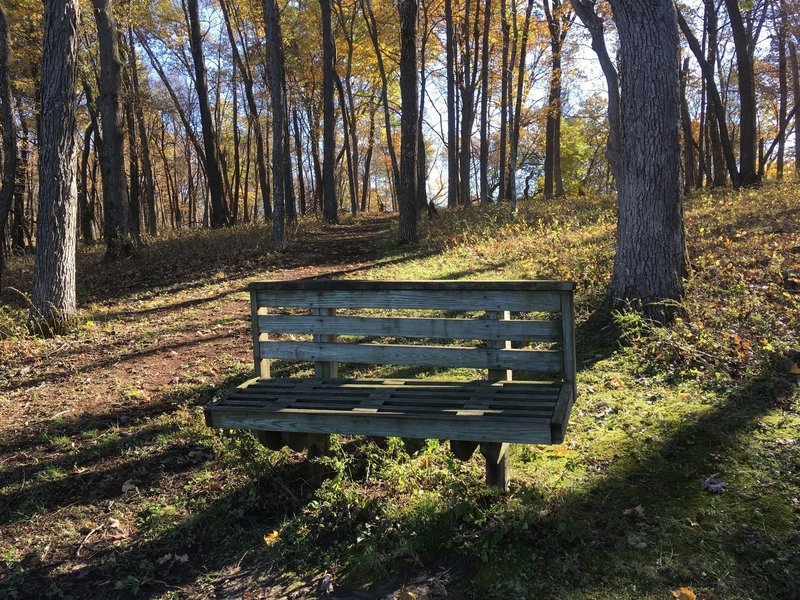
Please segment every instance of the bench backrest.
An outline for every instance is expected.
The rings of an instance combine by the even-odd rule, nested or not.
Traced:
[[[338,377],[337,362],[488,369],[490,380],[511,379],[512,369],[540,373],[575,385],[574,321],[572,299],[574,283],[561,281],[403,281],[301,280],[259,282],[250,284],[256,374],[269,378],[269,359],[314,361],[316,376],[322,378]],[[369,309],[400,309],[414,311],[414,316],[374,316]],[[312,338],[306,341],[272,340],[269,336],[276,334],[311,334]],[[448,311],[446,316],[420,316],[420,311]],[[356,336],[355,340],[346,341],[336,336]],[[359,338],[378,338],[376,342],[368,343]],[[469,339],[481,341],[480,345],[468,344]],[[526,312],[525,319],[512,318]],[[408,340],[424,340],[420,343],[408,343]],[[451,345],[442,344],[442,340],[451,340]],[[343,308],[347,314],[336,313]]]

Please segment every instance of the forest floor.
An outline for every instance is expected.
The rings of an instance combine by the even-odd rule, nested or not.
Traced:
[[[687,205],[687,224],[693,273],[687,282],[686,318],[668,327],[655,326],[632,312],[610,310],[604,298],[613,256],[613,202],[575,199],[523,207],[515,218],[502,208],[442,211],[434,221],[423,220],[420,244],[397,250],[394,221],[390,216],[366,216],[326,229],[309,220],[293,233],[287,253],[270,252],[266,226],[240,226],[229,230],[181,232],[150,241],[137,257],[114,264],[103,264],[101,247],[82,248],[78,256],[80,322],[72,333],[48,339],[30,334],[22,326],[32,270],[32,257],[12,258],[0,309],[0,596],[12,598],[434,598],[800,598],[800,260],[800,202],[796,186],[694,197]],[[245,286],[250,280],[322,277],[379,278],[563,278],[578,281],[579,396],[567,442],[559,447],[514,445],[512,491],[505,497],[483,485],[479,458],[461,464],[435,439],[411,449],[398,440],[335,437],[333,457],[324,460],[332,475],[316,490],[305,483],[305,456],[288,450],[269,452],[247,434],[223,436],[204,427],[202,407],[248,377],[252,368],[249,308]]]

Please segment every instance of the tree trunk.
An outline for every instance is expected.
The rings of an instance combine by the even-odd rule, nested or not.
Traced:
[[[796,43],[789,43],[789,56],[792,70],[793,96],[796,106],[800,101],[800,63],[798,56]],[[795,136],[795,141],[794,145],[795,153],[795,159],[794,164],[796,178],[800,181],[800,119],[796,115],[794,128]]]
[[[447,154],[448,174],[448,198],[447,205],[452,208],[458,205],[459,177],[459,170],[457,149],[458,145],[457,139],[455,75],[455,37],[452,6],[452,0],[445,0],[446,40],[446,68],[447,90],[446,98],[448,130]]]
[[[506,0],[501,0],[502,57],[501,78],[501,97],[500,106],[501,116],[500,120],[499,161],[499,165],[498,202],[502,202],[505,198],[506,176],[506,154],[508,121],[507,117],[508,91],[510,87],[509,56],[509,48],[510,36],[506,3]]]
[[[105,260],[112,261],[131,255],[133,251],[128,213],[129,201],[123,147],[123,116],[121,104],[122,86],[122,63],[119,51],[117,30],[111,0],[93,0],[93,4],[100,49],[100,72],[98,105],[102,130],[99,147],[104,211],[104,235],[107,248]]]
[[[481,64],[481,108],[480,123],[481,121],[479,159],[480,165],[480,204],[491,204],[491,197],[489,191],[488,166],[489,160],[489,141],[488,137],[489,119],[488,111],[489,89],[489,33],[491,22],[491,0],[485,0]]]
[[[284,152],[284,170],[285,176],[284,183],[285,187],[284,206],[284,210],[287,222],[294,225],[297,221],[297,205],[294,187],[294,180],[291,162],[291,151],[289,127],[289,109],[284,68],[283,97],[284,95],[284,130],[283,134]]]
[[[272,209],[267,174],[263,131],[259,117],[259,111],[254,92],[254,82],[247,58],[240,53],[235,39],[230,17],[227,0],[220,0],[223,15],[234,61],[238,68],[244,84],[245,95],[247,102],[250,124],[253,130],[255,139],[257,172],[262,198],[262,202],[266,220],[272,217]]]
[[[84,134],[82,154],[80,164],[80,184],[78,187],[78,201],[79,223],[82,238],[84,243],[88,245],[94,243],[94,230],[93,226],[94,206],[89,201],[88,178],[88,170],[92,139],[94,135],[96,140],[96,121],[92,119]]]
[[[680,301],[686,269],[686,255],[680,184],[680,157],[679,42],[675,8],[670,0],[610,0],[620,40],[620,61],[622,146],[617,184],[618,194],[618,218],[616,252],[611,289],[614,303],[630,302],[643,308],[649,316],[658,320],[667,320],[676,312],[674,302]]]
[[[382,102],[384,117],[384,124],[387,148],[390,156],[393,186],[400,180],[399,168],[393,139],[388,97],[388,81],[383,60],[382,52],[378,38],[378,33],[377,26],[371,6],[370,0],[361,0],[362,5],[369,34],[375,51],[377,64],[382,86],[382,94],[381,98]]]
[[[5,253],[5,229],[14,194],[16,177],[17,161],[16,125],[13,110],[13,99],[11,86],[9,78],[10,44],[7,16],[3,5],[0,1],[0,110],[2,110],[2,125],[3,137],[2,142],[3,156],[2,185],[0,189],[0,291],[2,287],[2,278],[4,269]]]
[[[297,109],[292,109],[292,116],[294,135],[295,150],[298,174],[298,180],[300,196],[300,214],[305,215],[307,211],[306,195],[303,168],[301,140]]]
[[[591,46],[598,58],[605,78],[608,91],[608,108],[609,134],[606,151],[606,156],[611,174],[616,180],[621,167],[622,139],[621,122],[621,106],[619,88],[619,77],[615,65],[615,61],[610,57],[605,42],[603,21],[596,13],[592,2],[581,0],[570,0],[577,15],[589,32],[592,40]]]
[[[133,95],[133,108],[140,142],[143,191],[147,233],[151,236],[157,236],[157,222],[155,192],[155,180],[153,172],[153,167],[148,135],[144,116],[143,99],[140,84],[137,58],[133,30],[129,27],[128,36],[129,68],[131,72],[131,79]]]
[[[419,105],[417,139],[418,146],[417,155],[417,181],[416,202],[418,210],[423,210],[428,206],[427,192],[427,155],[423,133],[426,87],[426,55],[428,38],[430,34],[428,16],[428,6],[426,1],[422,0],[422,36],[420,44],[419,88]]]
[[[544,164],[544,198],[564,195],[563,180],[561,170],[560,134],[561,118],[562,70],[561,57],[563,45],[572,23],[572,15],[565,12],[562,8],[561,0],[553,0],[551,11],[550,0],[543,0],[543,6],[547,22],[550,37],[551,57],[551,67],[546,128],[545,157]]]
[[[778,72],[779,90],[778,99],[779,103],[778,118],[779,125],[783,123],[787,116],[788,94],[786,28],[787,27],[784,2],[780,1],[780,16],[778,26],[777,38],[778,44]],[[784,172],[785,148],[785,135],[781,135],[778,142],[778,147],[776,161],[776,176],[777,180],[782,180]]]
[[[369,182],[370,176],[371,162],[373,153],[375,137],[375,128],[376,107],[373,101],[370,104],[370,125],[367,143],[368,145],[364,161],[363,174],[363,180],[361,190],[361,200],[360,208],[363,213],[368,210],[368,204],[370,187]]]
[[[75,268],[77,200],[76,163],[76,97],[79,6],[78,0],[46,0],[44,7],[44,29],[40,134],[37,246],[33,280],[31,318],[54,330],[60,329],[74,319],[76,308]]]
[[[519,64],[516,101],[510,138],[509,171],[507,188],[512,212],[516,210],[517,195],[516,190],[516,175],[522,105],[525,76],[525,68],[527,52],[527,45],[530,21],[533,4],[533,0],[528,0],[527,4],[519,54]]]
[[[348,115],[347,104],[341,78],[335,72],[335,81],[338,92],[340,108],[342,113],[343,125],[342,131],[343,137],[343,149],[347,164],[348,187],[350,202],[350,213],[355,216],[358,210],[357,193],[356,174],[352,150],[350,142],[350,120],[354,118],[352,114]]]
[[[473,108],[474,88],[472,84],[472,71],[470,37],[470,14],[471,4],[470,0],[464,0],[464,9],[462,43],[463,45],[461,91],[460,149],[459,156],[459,198],[462,205],[468,207],[471,203],[471,180],[470,173],[471,151],[471,138],[473,119]]]
[[[680,76],[680,106],[683,143],[684,183],[683,191],[687,196],[692,190],[695,183],[695,171],[694,142],[691,119],[686,94],[686,89],[689,72],[689,60],[688,57],[684,60]]]
[[[272,117],[272,159],[273,181],[273,246],[276,251],[283,251],[285,246],[284,231],[285,163],[284,155],[285,147],[283,139],[284,133],[284,122],[286,117],[283,91],[284,69],[281,33],[276,0],[264,0],[264,14],[267,36],[267,43],[269,58],[269,64]]]
[[[209,100],[207,79],[202,44],[202,32],[200,26],[198,0],[186,0],[189,20],[190,44],[195,74],[194,82],[197,93],[203,138],[206,172],[211,204],[210,224],[213,229],[229,225],[229,217],[225,199],[216,138]]]
[[[751,40],[745,27],[737,0],[725,0],[725,4],[728,11],[736,54],[738,75],[737,79],[740,99],[739,158],[739,172],[740,184],[745,186],[756,185],[760,182],[756,167],[757,123],[757,110],[755,88],[755,79],[752,54],[750,50]]]
[[[330,0],[320,0],[322,15],[323,87],[323,171],[322,175],[323,197],[323,221],[328,224],[338,224],[338,201],[336,196],[335,179],[335,122],[334,99],[335,48],[332,30]]]
[[[399,219],[398,242],[402,244],[417,240],[417,208],[415,200],[416,196],[417,159],[418,103],[417,78],[417,38],[416,31],[417,9],[416,0],[398,0],[398,7],[400,18],[400,80],[401,102],[401,146],[400,179],[398,183]]]

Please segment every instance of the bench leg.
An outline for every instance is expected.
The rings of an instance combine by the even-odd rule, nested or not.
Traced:
[[[480,444],[481,453],[486,458],[486,483],[490,486],[495,486],[499,488],[504,492],[508,491],[510,476],[510,462],[508,450],[509,448],[509,443],[485,442]]]
[[[474,441],[454,440],[450,440],[450,447],[451,451],[456,458],[462,461],[466,461],[470,459],[475,450],[478,446],[479,442]]]
[[[314,488],[319,487],[330,472],[329,468],[321,464],[314,460],[316,458],[330,455],[330,435],[326,434],[307,434],[308,448],[308,483]]]
[[[276,431],[271,431],[257,430],[252,432],[256,438],[261,444],[270,449],[276,451],[281,450],[285,444],[282,432]]]

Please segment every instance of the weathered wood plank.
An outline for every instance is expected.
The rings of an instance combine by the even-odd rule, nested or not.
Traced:
[[[410,280],[396,281],[374,280],[348,280],[307,279],[303,280],[272,280],[249,283],[248,290],[313,290],[318,291],[341,290],[376,291],[404,291],[408,290],[425,291],[441,290],[448,291],[479,291],[490,290],[543,292],[548,291],[565,291],[574,289],[574,282],[557,280],[508,280],[498,281],[476,280]]]
[[[566,429],[575,396],[571,385],[565,384],[560,393],[559,398],[556,404],[551,422],[551,434],[553,439],[553,443],[562,443],[566,432]]]
[[[439,290],[428,291],[416,290],[371,290],[367,291],[346,289],[318,290],[287,289],[257,290],[259,307],[332,308],[433,309],[457,311],[506,310],[518,312],[559,312],[561,308],[560,292],[556,291],[536,292],[487,290],[483,291],[463,290],[459,291]]]
[[[318,379],[329,379],[338,377],[338,364],[335,360],[315,361],[315,374]],[[324,320],[335,316],[335,308],[316,308],[312,310],[315,317]],[[337,340],[335,335],[313,335],[314,342],[327,343],[333,343]]]
[[[509,369],[553,373],[560,373],[563,368],[563,354],[558,351],[504,350],[481,348],[455,348],[451,347],[373,344],[341,344],[329,343],[264,341],[260,343],[261,357],[301,361],[327,361],[336,360],[347,363],[409,365],[474,368],[479,369]]]
[[[503,381],[491,382],[484,380],[470,380],[466,381],[433,379],[354,379],[311,380],[302,378],[275,378],[265,379],[253,378],[239,386],[240,390],[246,387],[296,388],[301,384],[304,388],[313,389],[351,389],[356,391],[363,388],[369,390],[377,387],[386,388],[396,388],[404,390],[445,390],[449,388],[455,388],[459,390],[488,390],[499,394],[523,392],[530,390],[541,390],[558,393],[563,383],[559,380],[533,381]]]
[[[523,342],[541,342],[560,341],[562,327],[560,320],[542,321],[472,319],[379,317],[374,318],[345,316],[326,317],[310,315],[262,315],[257,319],[260,332],[302,334],[413,338],[501,340]]]
[[[303,432],[406,437],[484,441],[504,440],[515,443],[551,443],[550,419],[504,419],[488,417],[440,417],[432,415],[422,418],[418,415],[386,415],[370,413],[341,413],[334,411],[321,411],[314,413],[303,411],[288,411],[265,413],[258,409],[216,407],[212,405],[206,411],[207,422],[211,427],[234,429],[291,431]]]

